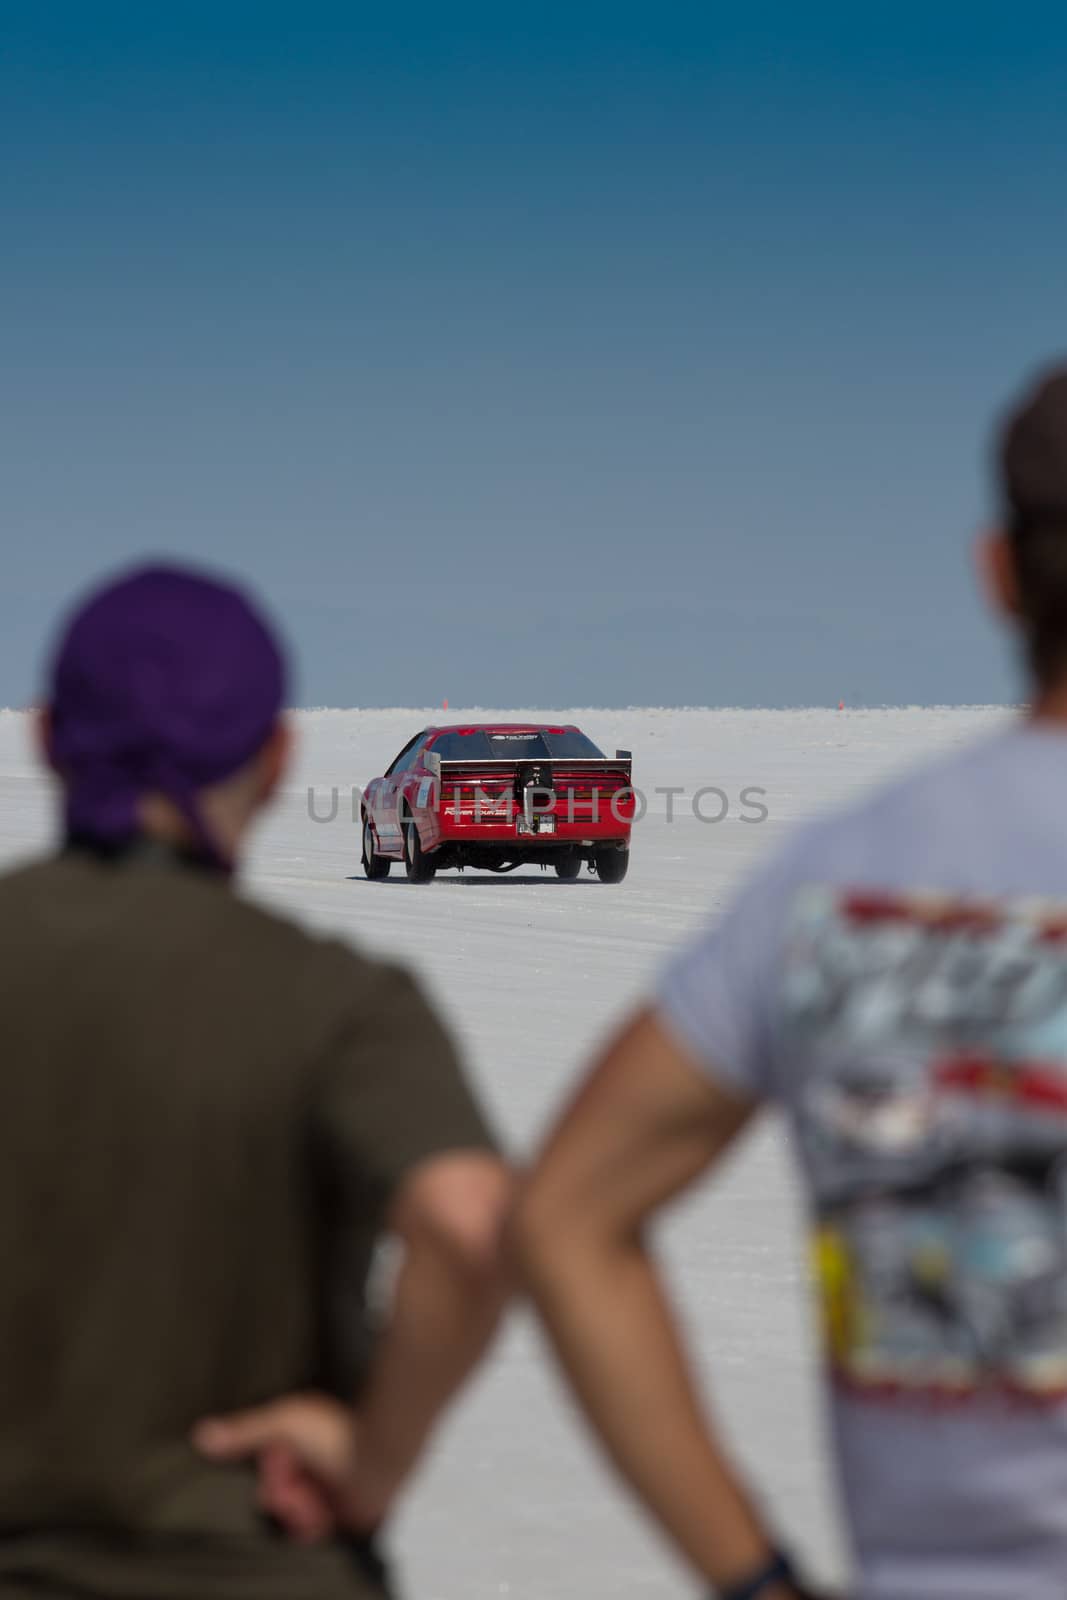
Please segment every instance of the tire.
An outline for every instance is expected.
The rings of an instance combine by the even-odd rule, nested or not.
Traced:
[[[402,827],[404,850],[404,864],[408,882],[419,884],[427,883],[433,880],[437,869],[435,861],[423,853],[416,823],[410,812],[405,812],[402,818]]]
[[[379,881],[388,877],[391,866],[391,860],[376,853],[373,826],[368,817],[364,816],[363,826],[362,864],[366,878],[371,881]]]
[[[627,873],[629,861],[629,848],[596,850],[593,858],[597,874],[602,882],[616,884],[622,882]]]
[[[582,861],[577,851],[571,850],[557,856],[554,863],[556,875],[563,881],[572,881],[577,879],[581,871]]]

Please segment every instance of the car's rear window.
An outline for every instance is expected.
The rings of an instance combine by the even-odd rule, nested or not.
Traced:
[[[510,732],[494,732],[482,730],[443,733],[434,740],[432,749],[443,760],[496,760],[603,759],[602,753],[592,741],[579,731],[542,729]]]

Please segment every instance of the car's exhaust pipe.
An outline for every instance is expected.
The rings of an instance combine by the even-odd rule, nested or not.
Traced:
[[[528,832],[533,833],[539,831],[540,819],[554,806],[556,798],[550,767],[544,763],[534,762],[525,762],[517,764],[514,786],[514,796],[516,807],[520,810]]]

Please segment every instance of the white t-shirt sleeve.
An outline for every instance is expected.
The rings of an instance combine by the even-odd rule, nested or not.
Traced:
[[[779,858],[748,882],[728,908],[667,963],[653,1003],[666,1026],[709,1074],[754,1099],[773,1095],[775,1017],[778,1003],[784,926],[795,878],[785,858]]]

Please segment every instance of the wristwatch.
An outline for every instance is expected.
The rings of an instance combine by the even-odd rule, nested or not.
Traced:
[[[758,1600],[775,1585],[795,1583],[795,1574],[791,1562],[783,1552],[775,1551],[762,1566],[748,1576],[727,1588],[718,1590],[712,1600]]]

